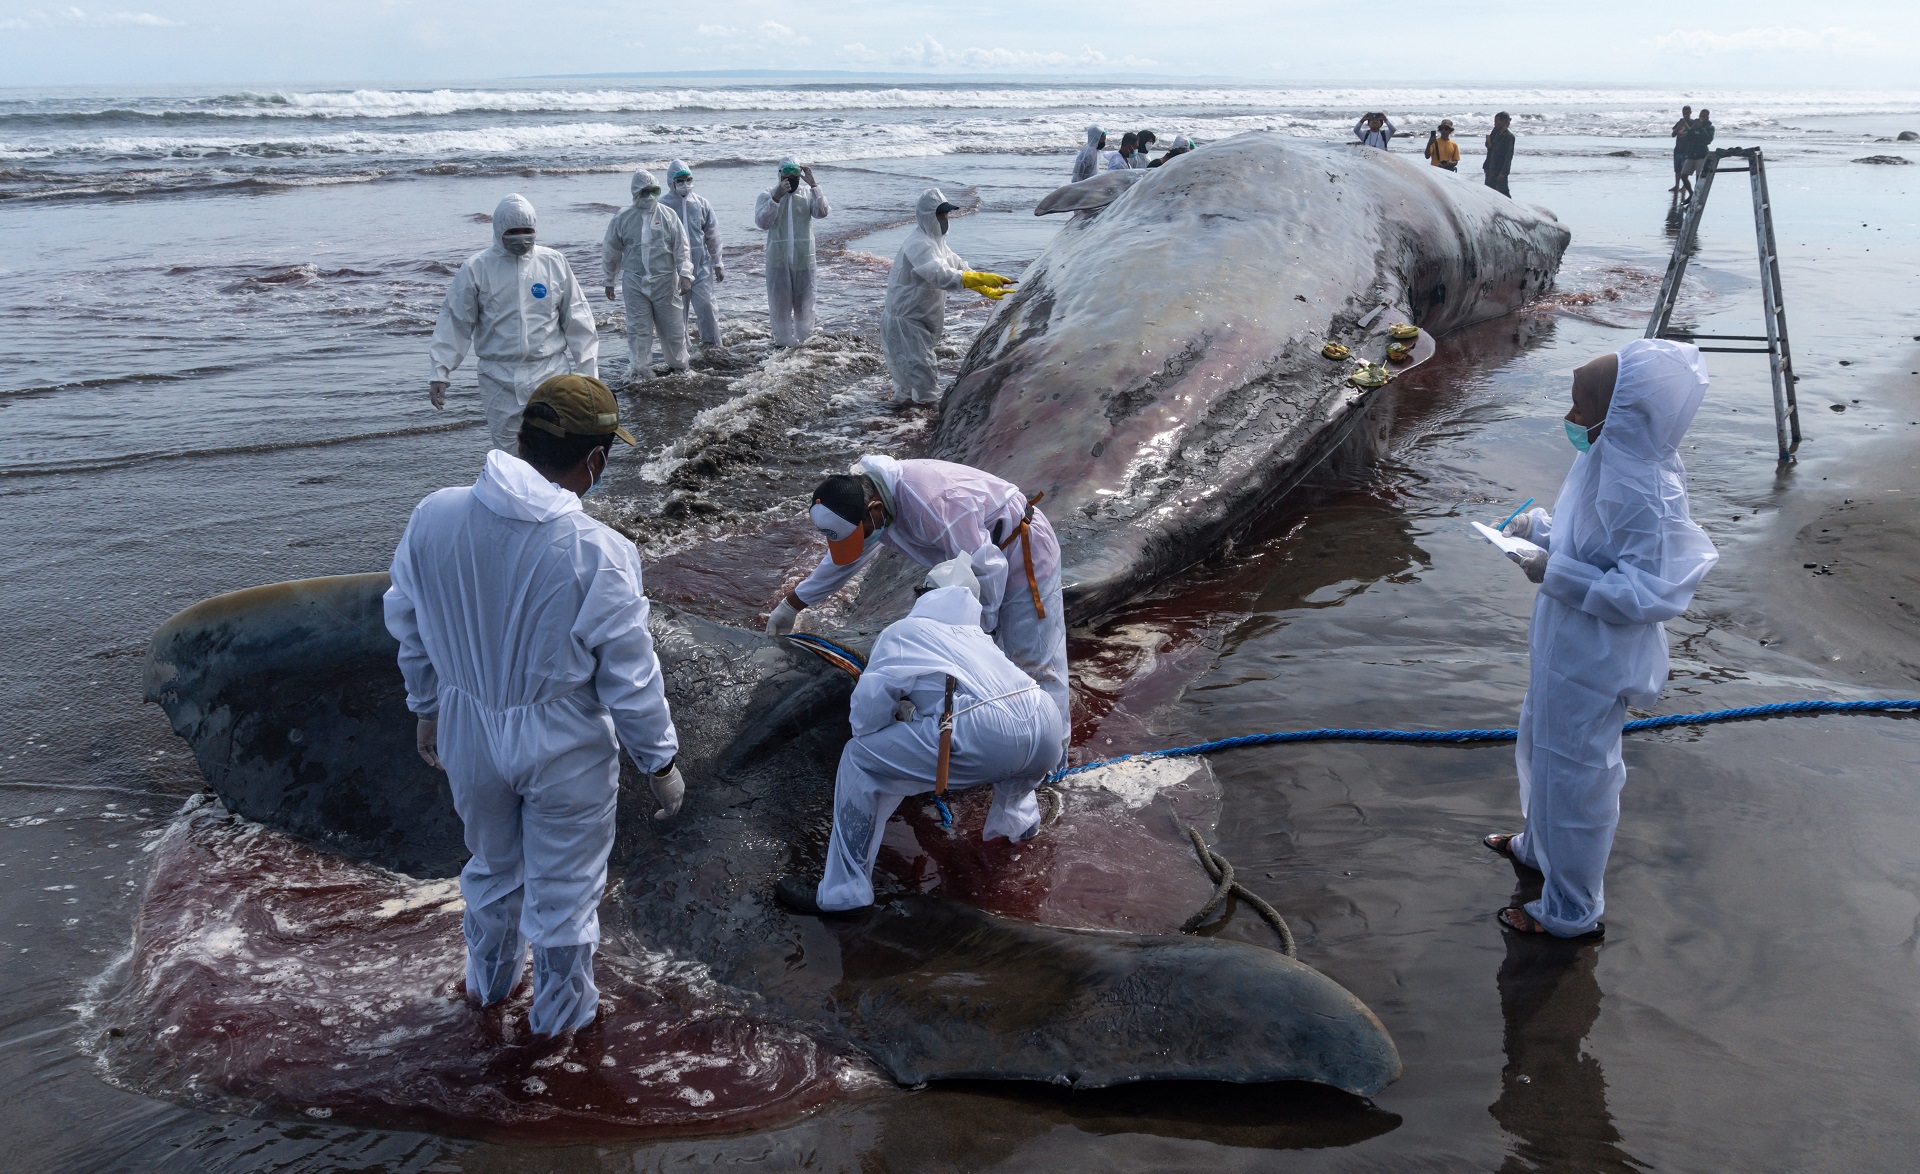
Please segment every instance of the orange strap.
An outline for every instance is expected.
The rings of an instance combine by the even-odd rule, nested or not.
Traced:
[[[945,679],[944,703],[939,728],[939,748],[935,784],[935,794],[944,798],[948,785],[952,738],[955,718],[954,699],[957,682],[953,676],[949,675]]]
[[[1031,547],[1030,530],[1035,506],[1045,495],[1041,492],[1027,497],[1025,510],[1020,525],[998,546],[1003,551],[1017,539],[1022,542],[1025,571],[1038,616],[1044,619],[1046,614],[1036,578]]]

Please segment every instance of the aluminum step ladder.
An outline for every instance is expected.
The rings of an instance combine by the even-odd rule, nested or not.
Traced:
[[[1769,356],[1780,463],[1793,464],[1801,435],[1775,237],[1763,156],[1760,147],[1715,149],[1703,161],[1656,303],[1644,336],[1694,342],[1764,343],[1764,346],[1700,346],[1703,352],[1765,354]],[[1716,174],[1749,174],[1760,268],[1765,335],[1700,334],[1671,328],[1671,320],[1691,255],[1696,251],[1698,231]],[[1723,166],[1733,160],[1744,161],[1745,166]]]

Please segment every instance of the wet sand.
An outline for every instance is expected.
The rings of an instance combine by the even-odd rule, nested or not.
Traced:
[[[5,758],[4,950],[13,961],[0,1067],[10,1085],[8,1163],[59,1169],[655,1169],[692,1163],[786,1168],[1357,1169],[1888,1168],[1915,1144],[1920,805],[1911,774],[1920,728],[1905,718],[1812,718],[1668,732],[1629,740],[1626,812],[1609,876],[1608,943],[1581,951],[1504,939],[1489,916],[1521,886],[1476,840],[1514,820],[1511,748],[1298,747],[1223,755],[1219,849],[1293,921],[1304,957],[1366,1000],[1396,1037],[1407,1075],[1370,1104],[1308,1088],[1148,1088],[1087,1095],[971,1085],[840,1101],[761,1133],[533,1149],[258,1110],[216,1113],[136,1096],[102,1081],[77,1011],[126,942],[157,839],[199,777],[157,713],[131,703],[146,634],[170,610],[238,584],[377,566],[412,501],[447,479],[435,447],[456,433],[8,481],[9,514],[59,521],[24,535],[6,557],[13,631]],[[1577,235],[1555,306],[1446,339],[1442,355],[1385,395],[1360,443],[1240,545],[1076,638],[1078,750],[1095,755],[1268,729],[1338,724],[1443,727],[1509,723],[1523,687],[1528,585],[1463,529],[1466,517],[1496,520],[1523,496],[1550,498],[1570,455],[1556,425],[1567,367],[1632,335],[1664,251],[1654,168],[1599,173],[1588,167],[1534,180]],[[1776,474],[1759,364],[1723,356],[1689,456],[1697,513],[1724,553],[1691,613],[1673,626],[1674,676],[1663,713],[1811,696],[1912,696],[1916,680],[1912,437],[1920,436],[1920,369],[1900,307],[1915,304],[1911,255],[1862,261],[1913,219],[1907,181],[1780,167],[1775,190],[1797,202],[1787,268],[1809,438],[1796,469]],[[1692,311],[1701,329],[1734,328],[1751,294],[1751,243],[1732,200],[1704,244]],[[1221,932],[1253,941],[1268,931],[1242,909]],[[714,605],[744,622],[757,587]]]

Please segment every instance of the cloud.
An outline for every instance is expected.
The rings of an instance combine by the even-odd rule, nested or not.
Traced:
[[[1005,47],[948,49],[931,36],[924,36],[918,42],[901,48],[891,55],[891,61],[897,66],[934,70],[1004,71],[1015,70],[1037,71],[1059,69],[1135,69],[1157,65],[1154,61],[1133,56],[1113,58],[1088,46],[1079,54],[1010,49]]]
[[[36,10],[19,17],[10,17],[0,21],[0,30],[18,30],[45,29],[58,25],[88,27],[128,26],[152,28],[184,28],[184,23],[146,12],[118,12],[91,14],[77,7],[69,7],[49,13],[43,10]]]
[[[1655,50],[1702,56],[1722,54],[1765,52],[1844,54],[1874,54],[1898,48],[1875,34],[1837,27],[1816,30],[1782,27],[1748,28],[1730,33],[1679,29],[1652,39]]]
[[[785,25],[772,21],[763,21],[751,31],[724,25],[699,25],[696,31],[701,36],[719,39],[729,42],[724,48],[731,49],[761,48],[773,46],[797,47],[811,45],[811,40]]]
[[[882,54],[870,49],[862,43],[857,42],[841,46],[836,55],[841,58],[849,61],[870,63],[882,60]]]

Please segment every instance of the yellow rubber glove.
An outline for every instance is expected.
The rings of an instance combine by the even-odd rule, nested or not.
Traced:
[[[991,272],[975,271],[963,271],[962,277],[964,287],[996,301],[1002,298],[1012,291],[1008,288],[1014,284],[1011,279]]]

